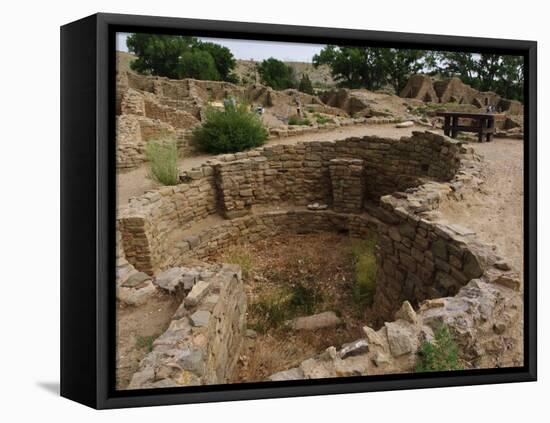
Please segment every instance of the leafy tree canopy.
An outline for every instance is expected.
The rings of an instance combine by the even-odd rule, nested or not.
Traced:
[[[209,42],[203,42],[193,37],[165,35],[141,34],[137,33],[130,35],[127,39],[127,44],[129,51],[137,56],[136,60],[131,63],[131,68],[139,73],[163,76],[175,79],[185,78],[189,77],[199,79],[235,81],[235,77],[232,72],[237,62],[228,48]]]
[[[493,91],[505,98],[523,101],[523,89],[524,71],[523,58],[520,56],[514,56],[490,54],[476,54],[457,52],[439,52],[434,54],[435,59],[439,65],[432,68],[431,74],[439,74],[446,77],[455,76],[459,77],[462,81],[481,91]]]
[[[258,65],[258,72],[263,83],[277,90],[281,90],[289,88],[294,88],[296,84],[294,73],[292,68],[281,61],[274,58],[270,58],[263,61]]]
[[[333,77],[341,86],[351,88],[366,88],[370,90],[380,89],[389,84],[399,93],[404,87],[408,79],[412,74],[423,72],[444,77],[457,76],[464,82],[481,91],[493,91],[505,98],[523,100],[523,57],[489,54],[480,54],[457,52],[440,52],[406,49],[359,47],[341,47],[329,45],[312,58],[315,66],[325,64],[329,66]]]

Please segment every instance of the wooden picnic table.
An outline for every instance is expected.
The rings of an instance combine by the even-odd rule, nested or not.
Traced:
[[[458,132],[473,132],[478,134],[478,141],[483,142],[485,136],[487,142],[491,142],[495,131],[495,119],[503,117],[505,115],[494,113],[473,113],[455,112],[441,111],[436,113],[437,116],[444,117],[444,134],[453,138],[456,138]],[[470,119],[476,122],[472,125],[460,124],[460,119]]]

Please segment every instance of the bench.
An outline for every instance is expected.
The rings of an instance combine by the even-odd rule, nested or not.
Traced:
[[[495,130],[495,119],[503,116],[503,115],[492,113],[474,113],[452,112],[442,111],[436,113],[436,116],[444,117],[444,134],[453,138],[457,137],[458,132],[473,132],[478,134],[478,141],[483,143],[484,139],[488,142],[492,141]],[[473,125],[460,124],[460,119],[469,119],[474,121]]]

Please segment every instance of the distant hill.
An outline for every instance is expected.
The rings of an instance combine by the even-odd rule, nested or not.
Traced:
[[[303,73],[307,73],[314,86],[324,88],[332,87],[336,85],[331,76],[329,67],[325,65],[315,68],[312,63],[298,62],[284,62],[293,68],[299,80]],[[238,60],[235,71],[242,82],[246,85],[259,82],[259,76],[256,71],[256,64],[260,62],[249,60]],[[122,71],[131,71],[130,67],[130,63],[135,60],[135,56],[126,52],[116,51],[116,60],[117,70]]]

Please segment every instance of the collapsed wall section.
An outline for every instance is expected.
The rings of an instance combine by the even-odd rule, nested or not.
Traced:
[[[127,389],[137,389],[186,386],[227,383],[232,374],[239,355],[246,328],[246,297],[242,281],[240,267],[232,265],[213,265],[205,268],[170,268],[170,289],[185,289],[186,284],[189,291],[183,302],[175,313],[167,330],[153,342],[152,351],[141,361],[139,369],[133,376]],[[158,276],[157,280],[167,281],[167,273]]]

